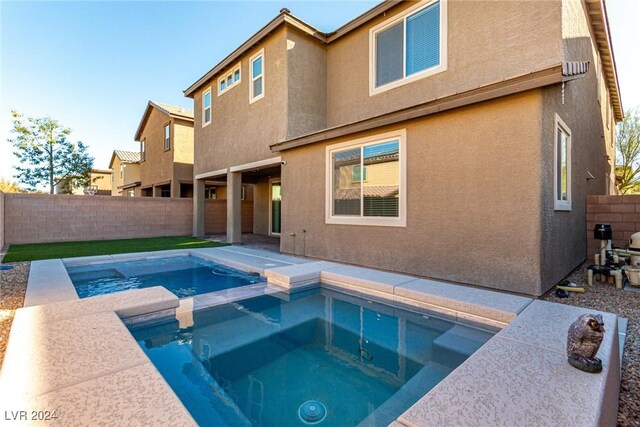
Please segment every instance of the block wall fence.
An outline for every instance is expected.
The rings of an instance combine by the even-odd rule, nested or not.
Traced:
[[[4,246],[5,241],[4,238],[4,193],[0,191],[0,252]]]
[[[192,235],[193,199],[155,198],[140,198],[103,196],[30,194],[9,194],[0,192],[0,248],[6,245],[15,244],[92,240],[101,240]],[[226,233],[226,200],[211,200],[206,203],[205,217],[209,226],[206,232],[211,234]],[[251,232],[253,228],[253,201],[243,201],[242,210],[243,232]]]
[[[607,223],[611,225],[613,231],[612,240],[612,245],[623,248],[628,247],[630,235],[640,230],[640,195],[613,195],[609,196],[587,196],[586,228],[587,244],[587,258],[593,262],[593,256],[598,250],[600,246],[600,241],[593,238],[593,230],[596,223]]]

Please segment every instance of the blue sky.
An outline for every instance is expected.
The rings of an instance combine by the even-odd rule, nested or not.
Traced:
[[[15,109],[28,116],[52,116],[73,130],[72,140],[81,140],[90,146],[90,152],[95,158],[95,167],[106,168],[114,148],[138,150],[133,138],[148,99],[191,108],[191,100],[182,96],[182,91],[201,76],[286,7],[295,15],[324,31],[332,31],[379,2],[375,1],[258,1],[160,2],[150,1],[128,2],[117,1],[107,2],[40,2],[24,1],[12,2],[0,0],[0,178],[12,178],[15,159],[9,142],[11,125],[10,110]],[[607,4],[620,80],[623,105],[627,108],[640,105],[640,82],[636,78],[640,65],[640,56],[636,54],[640,31],[636,21],[640,18],[640,0],[609,0]]]

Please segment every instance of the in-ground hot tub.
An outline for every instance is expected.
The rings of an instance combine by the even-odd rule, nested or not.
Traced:
[[[321,288],[297,293],[256,297],[189,313],[187,325],[176,320],[162,325],[132,329],[134,337],[199,424],[239,426],[342,426],[357,425],[386,426],[411,406],[494,335],[493,331],[454,323],[421,312],[408,310]]]
[[[175,257],[157,258],[95,264],[66,267],[70,277],[80,298],[88,297],[133,289],[138,289],[156,286],[163,286],[180,298],[263,282],[266,280],[257,274],[248,273],[193,256],[179,256]]]

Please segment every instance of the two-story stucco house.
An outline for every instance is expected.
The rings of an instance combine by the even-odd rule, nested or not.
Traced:
[[[143,115],[135,135],[135,141],[140,142],[140,185],[134,188],[134,196],[189,198],[193,196],[193,160],[194,154],[193,111],[179,107],[157,102],[149,101]]]
[[[194,99],[195,153],[194,235],[204,234],[204,194],[207,180],[225,181],[227,186],[227,237],[230,242],[240,241],[240,190],[242,183],[254,183],[254,233],[281,235],[280,251],[379,268],[533,295],[541,295],[585,259],[585,196],[614,192],[614,126],[623,116],[604,2],[597,0],[567,0],[515,2],[427,0],[417,2],[385,1],[332,33],[324,33],[284,11],[186,90],[185,95]]]
[[[135,197],[135,188],[140,187],[140,153],[131,151],[119,150],[114,150],[108,167],[113,171],[111,178],[111,196],[122,196]]]

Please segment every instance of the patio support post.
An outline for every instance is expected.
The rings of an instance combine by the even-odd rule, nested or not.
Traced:
[[[205,233],[204,220],[205,188],[205,181],[203,180],[194,179],[193,196],[193,237],[204,237]]]
[[[241,243],[241,192],[242,172],[227,172],[227,243]]]

